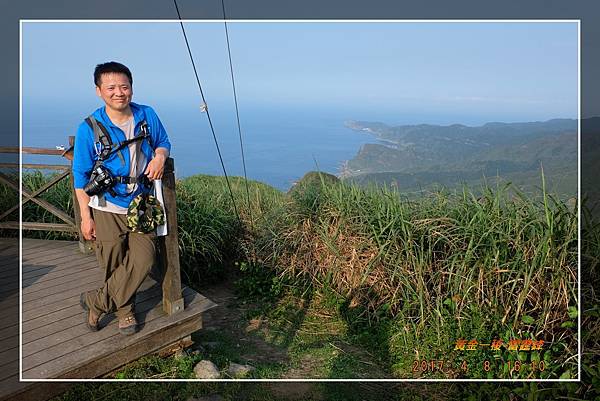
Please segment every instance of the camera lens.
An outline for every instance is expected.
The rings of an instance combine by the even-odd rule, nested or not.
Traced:
[[[113,183],[113,179],[108,170],[104,167],[100,165],[94,169],[91,175],[90,180],[83,188],[86,193],[90,196],[97,195],[106,190],[112,187]]]

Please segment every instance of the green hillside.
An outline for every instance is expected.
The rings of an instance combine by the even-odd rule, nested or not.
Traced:
[[[542,167],[549,185],[564,198],[577,195],[577,120],[560,119],[543,122],[521,123],[489,123],[479,127],[469,127],[462,125],[440,126],[428,124],[391,127],[381,123],[359,122],[354,121],[346,123],[349,128],[375,136],[383,142],[376,144],[365,144],[354,158],[346,162],[340,176],[361,185],[372,183],[393,185],[405,192],[431,188],[435,186],[456,187],[465,183],[474,187],[486,180],[497,178],[504,182],[511,182],[520,189],[530,193],[539,193],[539,178]]]

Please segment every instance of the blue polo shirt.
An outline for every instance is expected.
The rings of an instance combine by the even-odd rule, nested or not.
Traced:
[[[94,134],[92,128],[84,121],[79,125],[75,140],[73,166],[74,187],[81,190],[88,183],[93,166],[98,157],[97,151],[101,150],[101,144],[94,142]],[[140,125],[142,121],[146,121],[150,133],[152,146],[145,140],[141,141],[140,151],[144,154],[147,161],[151,160],[154,149],[162,147],[170,150],[171,146],[166,132],[160,120],[154,110],[148,106],[132,103],[130,105],[133,115],[135,127],[134,131],[136,136],[140,134]],[[122,152],[123,161],[115,151],[103,164],[114,176],[129,176],[130,166],[129,148],[126,146],[118,152]],[[126,140],[125,133],[111,121],[105,111],[105,107],[100,107],[92,113],[93,117],[104,125],[109,133],[113,144],[119,144]],[[133,193],[128,194],[126,184],[117,183],[113,188],[117,195],[113,197],[108,191],[104,193],[105,199],[109,202],[126,208],[134,197],[143,191],[142,186],[138,186]]]

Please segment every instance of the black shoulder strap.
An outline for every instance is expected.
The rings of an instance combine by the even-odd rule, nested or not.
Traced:
[[[115,145],[113,143],[111,137],[106,128],[101,122],[97,120],[91,115],[84,119],[93,131],[94,135],[94,143],[100,143],[102,148],[98,156],[100,161],[106,160],[114,150]],[[121,152],[118,152],[118,155],[124,165],[124,158]]]

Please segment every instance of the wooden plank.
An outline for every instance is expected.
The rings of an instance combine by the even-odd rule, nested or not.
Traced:
[[[0,277],[3,278],[8,278],[12,277],[16,274],[18,277],[19,267],[19,263],[18,259],[13,259],[11,262],[0,266]]]
[[[71,269],[63,269],[59,270],[51,269],[47,273],[36,270],[36,274],[23,277],[23,286],[32,286],[35,284],[39,285],[50,286],[57,280],[66,280],[68,276],[77,274],[88,273],[92,271],[96,273],[99,272],[103,274],[103,270],[98,266],[97,261],[93,260],[89,261],[81,262],[71,265]],[[34,291],[31,287],[26,289],[28,290]]]
[[[174,167],[174,162],[172,158],[167,158],[165,165],[165,172],[163,178],[163,194],[168,230],[167,236],[164,239],[164,247],[162,247],[163,241],[158,242],[161,243],[163,259],[162,264],[164,271],[164,277],[162,281],[163,295],[163,307],[166,313],[169,315],[183,311],[184,305],[181,289],[181,284],[179,254],[178,235],[176,201]]]
[[[43,239],[23,238],[23,254],[31,254],[42,249],[53,249],[64,246],[70,246],[74,248],[72,249],[77,249],[76,242],[69,240],[49,240]]]
[[[3,268],[13,265],[18,265],[19,261],[19,255],[2,255],[4,256],[0,256],[1,260],[0,261],[0,271],[4,270]]]
[[[52,155],[62,155],[64,152],[64,150],[47,148],[29,147],[12,147],[0,146],[0,153],[22,153],[29,154]]]
[[[23,244],[22,242],[23,247],[22,251],[25,252],[26,250],[31,251],[32,251],[41,247],[42,248],[50,248],[51,246],[47,240],[24,238],[23,239]],[[57,247],[58,243],[63,243],[67,241],[56,241],[56,242],[52,245]]]
[[[35,299],[53,294],[66,288],[77,286],[80,281],[85,282],[92,280],[101,280],[104,275],[100,268],[94,268],[74,272],[63,277],[59,277],[45,281],[37,282],[34,278],[33,281],[34,285],[30,285],[23,289],[23,298],[29,300]],[[93,264],[92,267],[96,267]]]
[[[18,238],[14,238],[13,242],[6,239],[0,239],[0,255],[4,257],[7,256],[15,256],[15,257],[19,255],[19,243]]]
[[[14,293],[18,293],[19,289],[18,280],[16,280],[16,281],[9,284],[3,285],[0,288],[0,299],[6,296],[9,296]]]
[[[23,334],[40,327],[47,327],[69,317],[82,314],[82,310],[79,304],[79,296],[70,298],[63,304],[56,307],[50,312],[32,319],[28,319],[28,316],[23,316],[22,330]],[[139,289],[136,298],[136,302],[140,303],[151,297],[151,293],[145,290],[157,284],[150,280],[145,280]]]
[[[6,303],[3,299],[2,306],[3,310],[0,316],[0,320],[12,326],[13,322],[18,322],[19,305],[18,301],[19,293],[15,293],[6,298]],[[18,330],[14,333],[18,334]],[[5,338],[0,338],[1,341]]]
[[[114,334],[112,329],[107,330],[110,326],[115,324],[116,320],[112,314],[102,318],[100,323],[103,328],[96,333],[90,332],[88,328],[83,324],[85,312],[80,308],[77,314],[52,324],[35,329],[23,334],[22,338],[23,344],[23,348],[22,352],[23,358],[30,355],[43,351],[43,355],[39,357],[49,359],[48,354],[51,348],[54,347],[53,352],[59,355],[67,348],[72,349],[71,345],[59,346],[64,343],[74,339],[80,336],[88,337],[88,340],[94,342],[111,335]],[[136,305],[136,315],[146,315],[148,318],[148,313],[160,303],[160,294],[155,289],[151,297]],[[150,316],[157,317],[156,313]]]
[[[19,359],[19,349],[18,342],[17,340],[17,345],[11,348],[3,350],[0,353],[0,370],[4,370],[6,369],[2,366],[9,364],[8,363]]]
[[[77,251],[77,247],[70,245],[61,247],[60,245],[55,248],[39,249],[34,253],[30,253],[27,249],[23,253],[23,272],[28,273],[32,272],[40,266],[47,266],[51,263],[56,263],[58,268],[62,268],[62,264],[65,260],[60,261],[61,257],[69,261],[72,260],[87,260],[90,255],[84,255]]]
[[[13,260],[14,263],[1,266],[0,267],[0,278],[5,279],[3,278],[12,279],[16,276],[15,280],[18,280],[19,266],[18,260]]]
[[[22,187],[21,189],[22,194],[29,198],[35,203],[39,205],[66,223],[74,226],[74,219],[63,211],[45,200],[32,197],[30,191]],[[0,173],[0,179],[2,179],[4,174]]]
[[[44,240],[46,239],[28,238],[24,237],[22,240],[24,249],[26,247],[42,246],[46,247],[50,247],[56,244],[61,243],[70,243],[73,241],[58,240],[54,241]]]
[[[12,348],[19,343],[19,337],[18,326],[12,330],[14,331],[11,336],[9,331],[6,337],[0,338],[0,349],[8,349]],[[18,305],[11,305],[5,313],[7,317],[10,312],[11,316],[7,319],[2,320],[10,322],[18,320],[18,316],[19,310]]]
[[[17,286],[16,289],[18,291],[19,276],[18,273],[18,267],[14,267],[16,268],[12,268],[10,274],[8,272],[4,274],[3,274],[2,278],[3,282],[1,283],[0,284],[0,289],[4,289],[0,291],[0,293],[9,292],[7,291],[2,291],[10,288],[11,290],[15,288],[15,284]]]
[[[19,242],[18,238],[0,238],[0,256],[18,256],[19,252]]]
[[[23,276],[27,278],[47,274],[50,267],[52,271],[57,271],[73,269],[78,264],[87,264],[95,261],[98,266],[95,255],[84,255],[70,248],[68,248],[61,251],[49,252],[39,258],[28,258],[23,260]]]
[[[79,258],[88,256],[89,255],[84,255],[78,252],[77,242],[72,241],[65,244],[57,244],[52,247],[45,247],[30,249],[24,247],[23,252],[23,256],[24,264],[29,261],[34,261],[41,258],[47,259],[48,255],[54,252],[59,251],[66,256],[70,257],[79,257]]]
[[[143,356],[158,350],[170,341],[178,340],[202,328],[202,322],[201,315],[197,314],[178,322],[174,325],[170,325],[166,326],[159,322],[155,322],[158,329],[146,338],[130,344],[114,352],[95,359],[84,365],[66,370],[58,374],[58,378],[79,378],[94,377],[105,372],[118,368]]]
[[[202,327],[200,308],[194,308],[178,314],[178,319],[173,320],[166,316],[148,322],[144,330],[134,336],[124,337],[118,333],[95,344],[62,356],[54,360],[25,371],[26,377],[46,377],[51,376],[64,378],[85,377],[93,377],[106,371],[114,370],[110,367],[117,367],[124,361],[130,361],[152,352],[169,342],[176,340],[178,336],[182,338]]]
[[[0,303],[0,307],[2,308],[2,312],[0,314],[0,321],[7,325],[18,321],[19,306],[19,293],[17,292],[3,299]]]
[[[2,261],[0,265],[0,277],[7,275],[6,273],[13,272],[19,265],[19,260],[18,256],[14,256],[10,256],[2,257]]]
[[[72,274],[94,267],[99,271],[104,271],[99,266],[95,256],[93,257],[81,254],[59,254],[50,255],[44,264],[43,260],[39,260],[34,264],[29,261],[24,261],[22,277],[24,282],[27,280],[46,280],[62,276],[66,274]]]
[[[47,281],[62,277],[65,277],[76,272],[92,270],[101,272],[103,275],[103,270],[98,266],[96,261],[90,260],[80,262],[76,263],[66,268],[57,269],[52,266],[35,270],[26,276],[23,274],[23,286],[31,286],[37,284],[41,284]]]
[[[84,312],[80,307],[77,300],[76,308],[69,307],[58,315],[69,315],[58,321],[29,330],[23,329],[22,337],[23,345],[23,355],[29,355],[42,350],[46,346],[59,343],[70,340],[78,335],[89,334],[90,332],[83,323],[84,319]],[[140,291],[140,297],[136,299],[136,314],[143,316],[160,303],[159,285],[155,283],[144,290]],[[89,336],[98,340],[110,333],[110,330],[104,330],[108,327],[115,324],[114,316],[111,314],[101,318],[101,325],[105,325],[101,331]],[[188,298],[192,296],[193,291],[189,289],[187,294]],[[77,332],[70,332],[74,328]],[[156,312],[150,315],[155,316]]]
[[[8,222],[0,222],[0,228],[5,229],[16,230],[23,229],[21,230],[44,231],[76,232],[76,231],[73,225],[69,223],[65,224],[61,223],[47,223],[27,222],[23,222],[22,221],[20,225],[19,222],[10,221]],[[35,203],[40,203],[40,201],[36,200]],[[47,206],[43,206],[44,208],[48,209]],[[54,215],[55,213],[51,211]]]
[[[23,264],[26,265],[35,264],[36,261],[41,261],[45,263],[49,262],[51,260],[55,260],[48,257],[54,254],[61,256],[69,257],[69,260],[74,257],[81,259],[85,258],[87,256],[80,253],[77,249],[76,242],[72,242],[69,244],[58,244],[51,248],[37,248],[33,250],[27,249],[23,249]]]
[[[57,170],[62,171],[70,169],[69,165],[61,164],[25,164],[25,163],[21,165],[22,169],[47,170]],[[5,168],[14,168],[18,169],[20,165],[17,163],[0,163],[0,169]]]
[[[28,270],[35,267],[36,264],[41,264],[46,265],[50,262],[56,261],[60,258],[66,258],[70,260],[74,258],[82,260],[85,259],[86,255],[81,255],[72,244],[65,245],[57,244],[57,246],[53,248],[39,248],[34,251],[26,250],[23,251],[23,268]]]
[[[18,382],[18,375],[15,375],[0,383],[0,388],[5,391],[0,393],[0,401],[47,401],[65,392],[73,384],[62,382],[38,382],[34,383],[30,382]]]
[[[61,252],[51,252],[41,260],[29,259],[25,259],[23,262],[23,278],[31,278],[47,274],[51,271],[56,272],[76,269],[77,265],[81,265],[96,262],[96,266],[98,266],[95,256],[85,255],[77,253],[70,254],[71,250],[67,250],[67,253]]]
[[[0,265],[0,277],[9,277],[13,276],[16,271],[18,275],[19,267],[19,261],[20,260],[11,258],[12,259],[6,260],[4,264]]]
[[[6,211],[0,215],[0,220],[9,215],[14,211],[18,209],[20,205],[24,205],[35,197],[36,197],[46,191],[61,180],[69,175],[69,171],[66,171],[53,178],[42,186],[30,194],[23,192],[25,200],[21,199],[21,202]]]
[[[112,354],[122,348],[151,337],[157,331],[163,330],[171,326],[180,324],[185,320],[199,318],[201,312],[215,305],[210,301],[191,290],[187,295],[193,299],[189,309],[179,314],[165,317],[159,306],[150,310],[144,320],[145,324],[140,332],[132,336],[125,337],[119,334],[116,326],[116,322],[96,333],[87,332],[87,335],[78,335],[69,342],[70,351],[66,354],[64,347],[59,345],[47,348],[43,352],[30,355],[23,359],[24,377],[38,378],[47,377],[54,377],[66,367],[73,367],[80,363],[93,360],[104,354]],[[109,336],[98,341],[94,338],[100,334]],[[87,331],[83,322],[78,326]],[[77,329],[73,328],[71,332]]]
[[[36,280],[41,281],[48,277],[57,277],[63,275],[71,274],[76,271],[81,270],[86,270],[90,268],[94,268],[101,270],[97,264],[97,261],[84,259],[85,260],[80,260],[76,259],[67,265],[50,265],[46,266],[40,265],[33,269],[28,271],[24,271],[22,276],[25,284],[27,280]]]
[[[16,358],[8,363],[1,369],[0,370],[0,381],[5,379],[13,375],[14,373],[19,371],[19,362],[18,358]]]
[[[12,322],[6,322],[7,325],[6,325],[0,329],[0,339],[4,339],[7,338],[12,337],[19,334],[19,326],[18,322],[10,323]],[[1,357],[0,360],[1,362]]]
[[[80,293],[84,291],[88,291],[99,287],[101,282],[98,278],[88,278],[87,280],[79,283],[77,287],[74,288],[68,285],[56,286],[55,288],[55,292],[48,294],[42,297],[38,297],[34,299],[23,299],[23,313],[30,315],[30,313],[34,314],[38,311],[44,310],[48,310],[48,307],[69,297],[75,296],[79,296]]]
[[[9,221],[7,222],[0,222],[0,228],[10,230],[17,230],[40,231],[48,231],[71,232],[76,232],[71,224],[55,223],[18,222],[16,221]]]
[[[23,239],[23,285],[31,284],[24,289],[23,320],[23,355],[30,365],[25,369],[24,377],[86,377],[96,377],[160,348],[172,342],[174,338],[183,338],[201,327],[201,312],[215,305],[211,301],[186,287],[183,294],[186,301],[191,297],[185,311],[172,316],[164,316],[161,306],[161,287],[148,278],[138,292],[137,307],[142,330],[130,338],[119,335],[116,319],[111,316],[107,326],[97,333],[89,332],[84,323],[84,313],[78,304],[79,294],[83,291],[96,288],[100,285],[104,272],[97,267],[95,255],[83,255],[77,251],[78,243],[70,241],[52,241]],[[18,329],[16,337],[7,340],[5,349],[0,341],[0,357],[10,356],[10,349],[18,350]],[[18,312],[18,292],[13,298],[15,308],[14,312]],[[69,246],[74,251],[65,258],[64,253],[69,252]],[[2,283],[10,284],[9,276]],[[111,351],[102,355],[103,349]],[[0,330],[0,335],[9,333]],[[153,287],[152,292],[145,286]],[[13,325],[17,330],[19,325]],[[59,249],[55,247],[62,244]]]
[[[3,286],[15,283],[18,283],[19,277],[18,270],[19,272],[18,266],[15,266],[15,268],[9,269],[7,269],[0,274],[0,288],[3,288]]]
[[[9,266],[17,264],[18,266],[19,260],[19,254],[15,255],[6,255],[0,256],[0,272]]]
[[[17,258],[18,260],[19,254],[19,244],[18,240],[13,243],[3,243],[0,247],[0,256],[3,260],[6,258]]]
[[[1,380],[0,381],[0,401],[19,401],[26,400],[25,398],[21,398],[22,393],[31,383],[20,382],[19,379],[18,372],[16,375],[13,371],[11,375]]]

